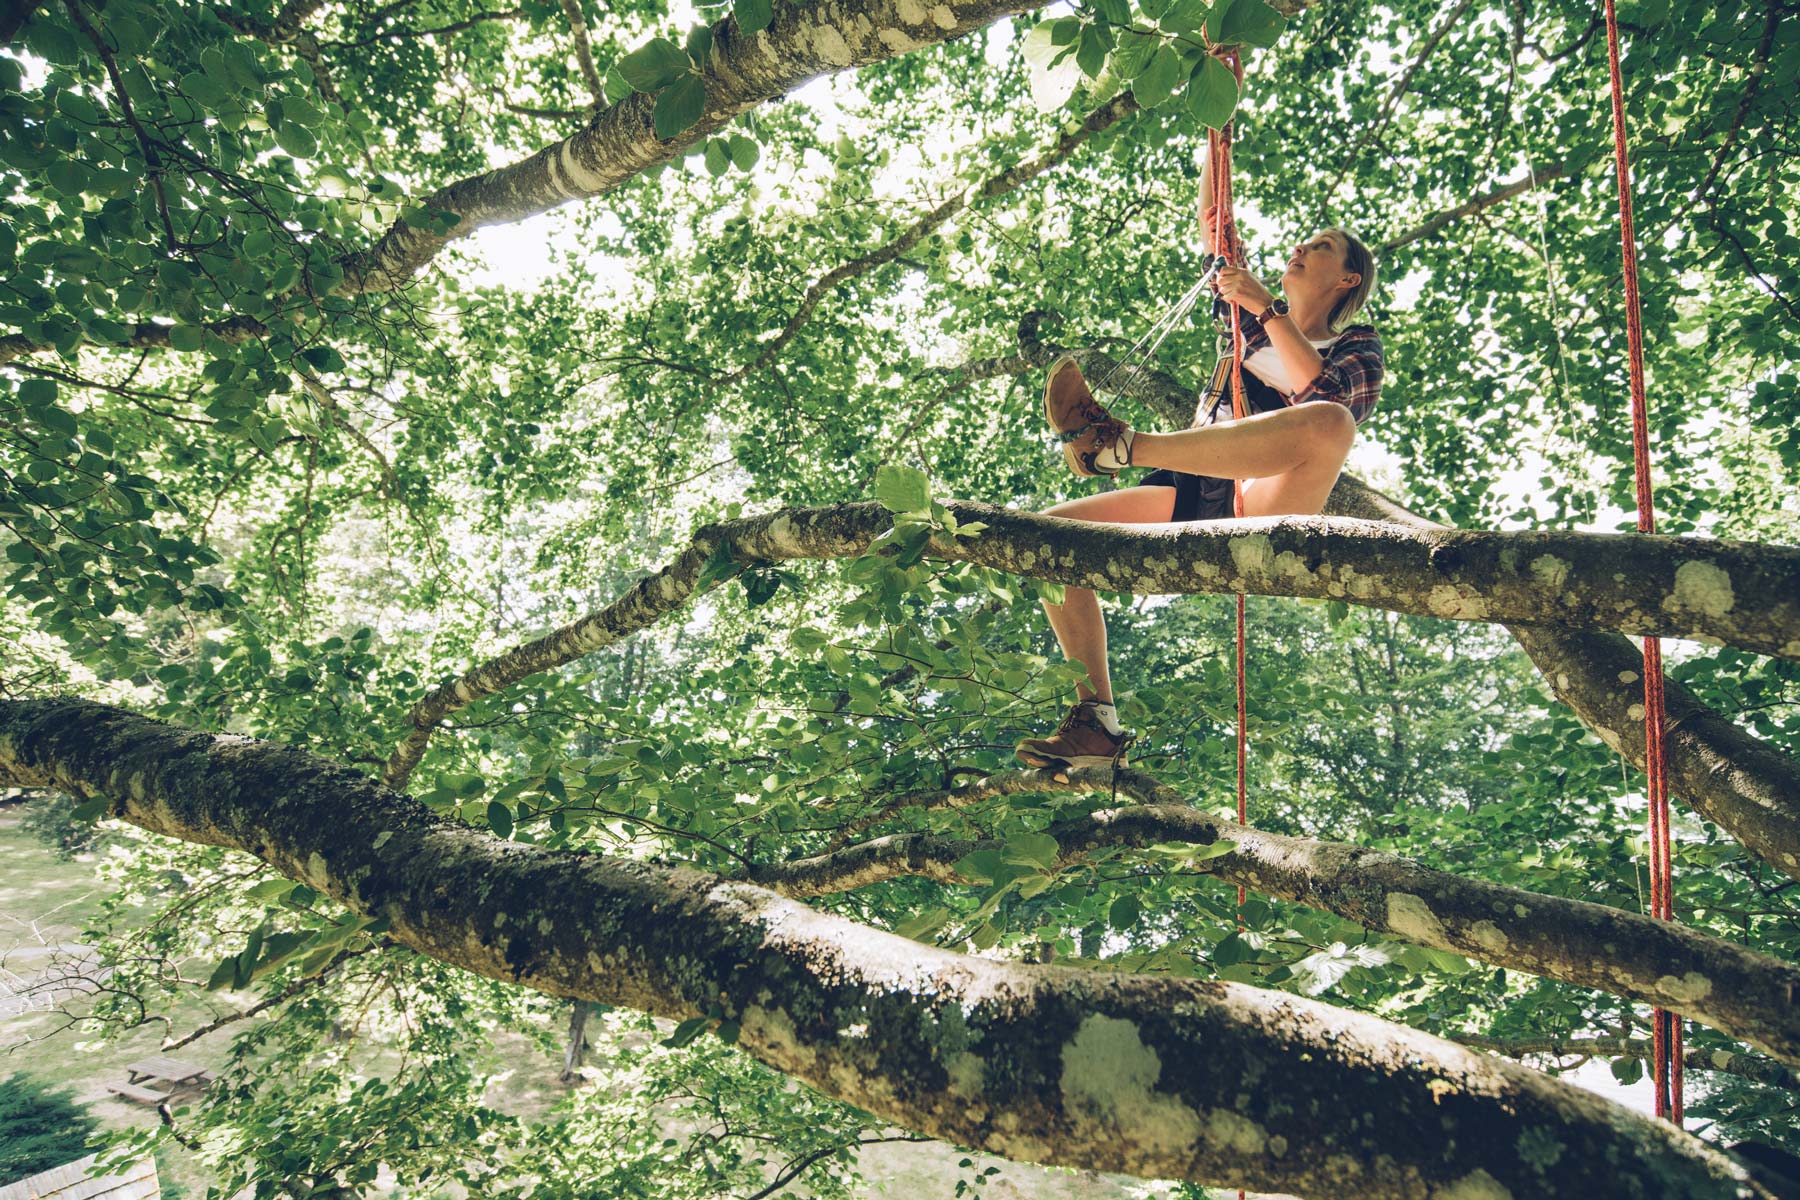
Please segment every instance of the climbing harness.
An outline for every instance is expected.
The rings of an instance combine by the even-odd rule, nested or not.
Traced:
[[[1644,533],[1655,533],[1655,513],[1651,482],[1641,314],[1626,137],[1618,27],[1614,0],[1604,0],[1618,191],[1630,378],[1630,398],[1638,527]],[[1647,637],[1643,641],[1644,707],[1652,917],[1674,920],[1670,811],[1666,771],[1664,690],[1659,638]],[[1656,1115],[1683,1125],[1683,1027],[1677,1015],[1658,1008],[1653,1013],[1652,1073]]]

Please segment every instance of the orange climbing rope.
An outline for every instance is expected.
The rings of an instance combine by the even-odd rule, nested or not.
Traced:
[[[1232,122],[1228,122],[1223,128],[1209,131],[1213,215],[1212,246],[1214,253],[1225,257],[1232,265],[1242,266],[1244,260],[1232,213],[1231,164]],[[1247,824],[1247,708],[1245,595],[1236,595],[1235,629],[1236,679],[1236,795],[1238,824]],[[1232,351],[1232,408],[1234,419],[1243,419],[1248,413],[1242,370],[1244,335],[1234,310],[1231,315]],[[1242,63],[1236,52],[1220,56],[1242,86]],[[1234,517],[1244,517],[1242,480],[1234,481]],[[1244,930],[1240,912],[1248,896],[1244,884],[1237,887],[1238,930]],[[1245,1200],[1246,1192],[1240,1188],[1237,1200]]]
[[[1243,256],[1232,215],[1231,164],[1232,123],[1228,123],[1221,129],[1209,131],[1213,216],[1212,245],[1215,254],[1224,256],[1232,265],[1243,265]],[[1241,593],[1236,598],[1237,802],[1237,818],[1240,824],[1247,822],[1246,654],[1245,597]],[[1242,372],[1243,332],[1232,313],[1232,409],[1235,420],[1248,415]],[[1220,56],[1241,83],[1243,66],[1235,52]],[[1234,481],[1234,516],[1244,516],[1242,481]],[[1239,884],[1237,898],[1240,909],[1247,898],[1244,886]]]
[[[1638,527],[1641,532],[1655,532],[1655,514],[1651,482],[1641,314],[1626,139],[1618,28],[1614,0],[1604,0],[1618,187],[1630,374],[1630,392]],[[1666,776],[1664,692],[1659,639],[1649,636],[1642,641],[1652,916],[1665,920],[1674,919],[1670,811]],[[1683,1121],[1683,1028],[1676,1015],[1658,1008],[1653,1015],[1653,1081],[1656,1114],[1680,1126]]]

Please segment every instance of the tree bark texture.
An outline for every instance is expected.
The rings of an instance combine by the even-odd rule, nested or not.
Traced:
[[[1800,759],[1764,742],[1702,704],[1687,687],[1665,679],[1667,761],[1672,792],[1686,799],[1699,815],[1718,824],[1750,852],[1790,876],[1800,880]],[[1641,771],[1646,759],[1642,711],[1641,652],[1622,636],[1571,631],[1550,626],[1506,625],[1561,701],[1601,738]],[[1350,475],[1342,475],[1327,502],[1326,513],[1431,529],[1442,528]],[[1154,370],[1121,372],[1122,392],[1142,402],[1173,428],[1186,427],[1195,396],[1175,378]],[[1018,329],[1019,358],[1028,370],[1045,367],[1066,349],[1042,338],[1043,325],[1056,315],[1039,311],[1025,314]],[[1110,368],[1111,360],[1094,350],[1077,350],[1085,374],[1098,379]]]
[[[761,1061],[835,1097],[918,1131],[1015,1159],[1319,1197],[1361,1196],[1414,1200],[1496,1200],[1553,1195],[1669,1200],[1777,1200],[1743,1165],[1687,1134],[1525,1068],[1374,1018],[1247,986],[998,962],[942,951],[828,915],[764,889],[678,866],[515,844],[451,823],[356,771],[298,750],[241,737],[186,730],[88,701],[0,701],[0,771],[17,784],[108,796],[113,814],[156,833],[246,851],[361,913],[387,919],[390,938],[449,964],[555,995],[624,1005],[683,1020],[715,1008],[739,1026],[738,1044]]]
[[[1336,517],[1287,517],[1147,526],[1102,525],[954,500],[946,505],[960,523],[981,522],[988,527],[973,538],[933,537],[929,553],[1026,577],[1101,590],[1142,594],[1239,593],[1331,599],[1450,619],[1610,627],[1658,635],[1708,638],[1800,658],[1800,549],[1648,534],[1594,534],[1558,531],[1465,531]],[[879,504],[858,504],[789,509],[703,528],[669,566],[642,580],[613,604],[503,655],[430,692],[409,715],[414,729],[391,755],[385,778],[398,787],[416,766],[437,723],[450,713],[536,673],[575,660],[643,627],[694,597],[713,554],[725,553],[738,562],[855,557],[893,520]]]
[[[1440,871],[1390,853],[1266,832],[1200,813],[1183,795],[1140,770],[1092,768],[1062,773],[1060,783],[1047,771],[1009,772],[945,793],[927,793],[923,799],[949,808],[1019,791],[1117,793],[1139,801],[1140,806],[1103,810],[1060,823],[1047,831],[1059,844],[1058,870],[1116,851],[1169,843],[1233,843],[1231,852],[1184,867],[1332,913],[1380,934],[1663,1007],[1748,1042],[1789,1066],[1800,1066],[1800,967],[1682,925],[1599,904],[1556,897]],[[1000,840],[971,840],[929,833],[891,834],[816,856],[760,867],[749,878],[797,899],[835,893],[902,876],[923,876],[945,883],[973,883],[955,867],[969,853],[1003,848]]]

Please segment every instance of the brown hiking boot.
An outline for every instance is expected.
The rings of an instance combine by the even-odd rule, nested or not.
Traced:
[[[1084,701],[1076,705],[1052,736],[1026,739],[1018,743],[1015,756],[1028,767],[1041,768],[1062,765],[1072,768],[1127,765],[1125,751],[1133,736],[1123,731],[1117,736],[1108,733],[1095,716],[1093,702]]]
[[[1063,444],[1065,457],[1072,471],[1081,476],[1115,476],[1118,470],[1099,468],[1094,460],[1101,451],[1115,446],[1128,426],[1114,417],[1094,399],[1073,357],[1064,355],[1053,363],[1046,386],[1044,404],[1047,419]],[[1127,442],[1125,460],[1129,464],[1129,446]]]

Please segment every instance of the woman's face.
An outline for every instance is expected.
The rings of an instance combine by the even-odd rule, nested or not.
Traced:
[[[1356,274],[1345,270],[1344,262],[1347,248],[1341,236],[1334,233],[1322,233],[1295,245],[1282,278],[1283,289],[1291,298],[1301,293],[1320,299],[1355,286],[1360,280]]]

